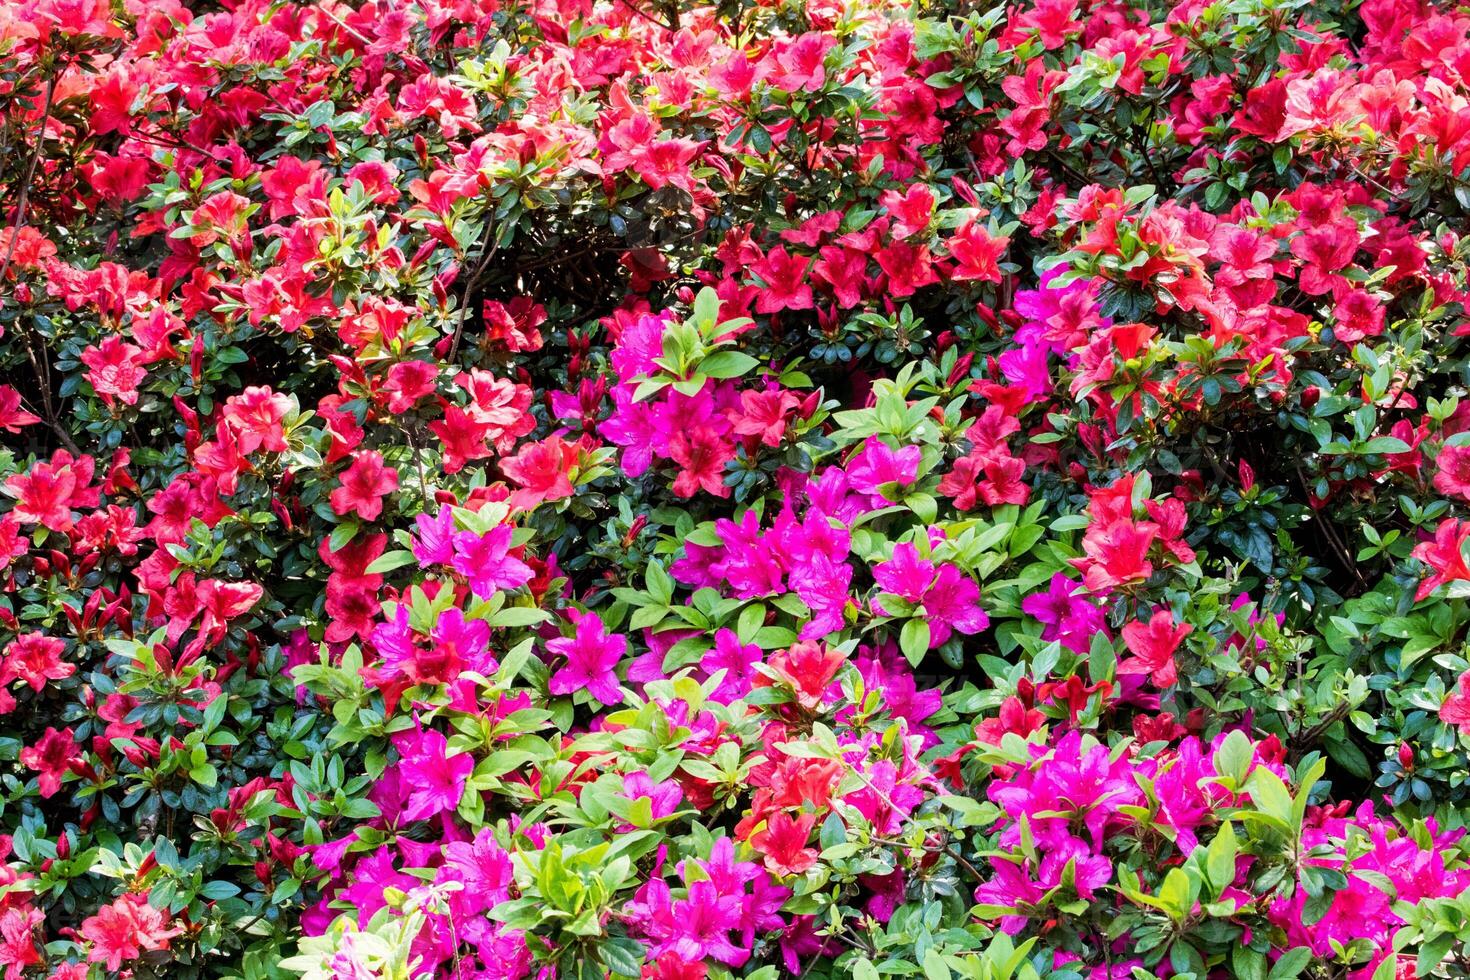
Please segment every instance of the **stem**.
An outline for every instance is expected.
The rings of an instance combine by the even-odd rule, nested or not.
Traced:
[[[475,269],[466,280],[461,295],[461,303],[454,333],[447,359],[450,363],[454,363],[460,344],[468,309],[469,298],[474,286],[497,251],[499,243],[497,234],[487,246]]]
[[[19,193],[10,238],[3,258],[0,262],[0,282],[4,281],[18,244],[20,234],[25,226],[30,192],[43,151],[46,132],[54,102],[58,74],[54,74],[48,79],[37,139]],[[37,353],[35,340],[30,329],[21,327],[24,333],[27,354],[41,390],[42,413],[50,427],[69,451],[80,456],[80,450],[68,431],[61,425],[54,406],[50,382],[50,364],[44,356]]]
[[[36,144],[30,160],[25,178],[20,189],[12,232],[3,261],[0,261],[0,281],[3,281],[17,246],[19,235],[25,224],[29,193],[43,149],[46,128],[49,122],[57,78],[54,73],[48,80],[42,115]]]

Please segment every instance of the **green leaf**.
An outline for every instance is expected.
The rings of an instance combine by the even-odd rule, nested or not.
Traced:
[[[410,551],[404,550],[394,550],[385,553],[372,562],[366,570],[368,574],[380,574],[395,570],[401,567],[414,563],[416,559]]]
[[[1232,965],[1238,980],[1267,980],[1267,960],[1265,954],[1254,950],[1244,945],[1237,945],[1232,952]]]
[[[1206,870],[1211,885],[1216,896],[1233,883],[1236,875],[1236,860],[1238,845],[1233,825],[1227,820],[1222,825],[1207,851]]]
[[[742,376],[758,365],[758,361],[750,355],[735,351],[716,351],[704,358],[696,369],[697,373],[709,378],[726,379]]]
[[[917,667],[929,650],[931,643],[931,631],[926,621],[916,618],[911,618],[905,622],[900,634],[900,649],[911,665]]]
[[[1294,980],[1306,967],[1312,959],[1312,951],[1307,947],[1296,947],[1283,954],[1271,968],[1268,974],[1267,980]]]

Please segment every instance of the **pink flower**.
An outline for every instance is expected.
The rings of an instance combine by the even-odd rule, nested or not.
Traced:
[[[755,667],[762,659],[759,647],[740,643],[737,635],[729,629],[719,629],[716,634],[713,648],[704,654],[700,664],[705,673],[712,677],[721,670],[725,672],[718,687],[710,695],[712,700],[728,703],[743,697],[750,692],[755,676]]]
[[[28,632],[19,636],[6,647],[3,669],[0,669],[0,684],[6,684],[12,679],[17,678],[25,681],[35,691],[41,691],[47,679],[62,679],[72,675],[77,667],[73,664],[62,663],[60,658],[65,646],[64,640],[34,632]]]
[[[11,907],[0,914],[0,966],[4,966],[6,980],[21,980],[28,967],[44,962],[44,958],[36,947],[35,940],[37,928],[43,925],[46,916],[40,909]]]
[[[105,964],[108,971],[119,971],[123,962],[137,959],[143,952],[168,949],[168,939],[182,933],[179,927],[167,928],[168,919],[163,911],[150,906],[145,895],[125,894],[83,922],[79,931],[92,945],[87,958],[92,962]]]
[[[570,614],[575,627],[574,636],[550,640],[546,646],[549,652],[566,658],[566,663],[552,674],[549,687],[550,693],[564,695],[584,689],[605,705],[620,704],[622,699],[615,670],[627,650],[627,640],[621,635],[609,636],[600,617],[594,613],[581,613],[573,609]]]
[[[908,542],[895,546],[892,559],[874,566],[874,578],[884,590],[923,608],[930,631],[931,647],[941,646],[956,631],[967,634],[977,633],[989,625],[988,615],[979,607],[979,586],[955,566],[947,564],[937,567],[931,562],[919,558],[916,547]]]
[[[1470,445],[1446,445],[1440,451],[1435,461],[1437,470],[1433,481],[1435,488],[1446,494],[1463,500],[1470,499]]]
[[[895,451],[876,436],[868,438],[861,450],[849,459],[846,468],[851,490],[869,495],[874,506],[884,506],[888,502],[880,496],[880,489],[887,484],[909,485],[915,481],[922,456],[921,448],[912,444]]]
[[[397,470],[386,465],[382,455],[374,451],[366,451],[357,455],[350,467],[339,476],[340,486],[330,494],[330,502],[335,513],[345,516],[350,514],[366,521],[376,520],[382,513],[383,497],[397,489],[399,481]]]
[[[465,577],[475,594],[487,599],[497,591],[518,588],[531,580],[535,574],[524,562],[508,553],[511,546],[513,528],[509,525],[500,525],[480,536],[469,530],[453,536],[451,564],[454,570]]]
[[[87,380],[107,405],[111,406],[115,399],[134,406],[139,400],[138,386],[147,375],[140,363],[142,349],[123,340],[116,334],[107,337],[100,345],[88,347],[81,355],[80,361],[88,367]]]
[[[401,755],[399,774],[409,792],[402,815],[406,821],[426,819],[457,808],[465,788],[465,783],[475,766],[474,757],[467,753],[449,754],[446,738],[437,731],[431,729],[405,732],[395,738],[394,743]]]
[[[82,762],[81,748],[74,738],[71,727],[59,730],[49,726],[36,744],[21,750],[20,760],[27,767],[38,772],[39,789],[42,798],[49,798],[59,792],[63,778],[72,770],[74,764]]]
[[[825,33],[812,31],[801,35],[784,47],[776,57],[780,70],[775,80],[778,86],[787,91],[813,91],[821,88],[826,80],[826,71],[823,63],[828,51],[837,43],[836,39]]]

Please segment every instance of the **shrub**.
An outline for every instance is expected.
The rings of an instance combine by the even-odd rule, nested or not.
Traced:
[[[988,10],[962,1],[378,0],[9,0],[0,7],[3,112],[0,346],[0,729],[0,960],[8,977],[477,978],[967,977],[976,980],[1384,980],[1465,976],[1470,935],[1470,842],[1466,842],[1470,457],[1466,297],[1470,17],[1416,0],[1037,0]]]

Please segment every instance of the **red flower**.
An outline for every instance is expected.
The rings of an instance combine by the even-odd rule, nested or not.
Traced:
[[[497,301],[487,301],[482,308],[487,341],[502,343],[512,352],[534,351],[542,348],[543,340],[538,328],[548,318],[545,308],[527,297],[516,297],[507,305]]]
[[[1444,723],[1457,726],[1461,734],[1470,734],[1470,670],[1466,670],[1458,679],[1455,691],[1449,694],[1440,707],[1439,716]]]
[[[0,671],[0,685],[7,684],[13,679],[22,679],[36,691],[42,690],[47,679],[62,679],[72,675],[76,669],[75,665],[62,663],[60,658],[66,644],[59,638],[46,636],[35,631],[20,635],[6,647],[4,664]]]
[[[200,629],[202,633],[222,636],[225,626],[230,620],[241,617],[250,610],[263,595],[263,587],[258,584],[249,582],[229,582],[213,579],[206,579],[198,583],[197,595],[202,614]]]
[[[1000,282],[1002,277],[997,262],[1005,253],[1011,240],[1005,236],[992,237],[985,227],[971,220],[959,229],[946,243],[955,264],[949,275],[955,280]]]
[[[796,395],[789,391],[775,389],[763,391],[745,391],[741,393],[741,405],[739,409],[731,409],[728,413],[736,434],[744,436],[760,436],[763,444],[770,447],[779,446],[786,429],[786,415],[801,402]]]
[[[684,497],[692,497],[700,488],[720,498],[730,496],[730,488],[723,483],[724,466],[733,456],[730,446],[709,425],[698,425],[691,431],[679,431],[670,439],[670,455],[682,468],[673,485],[674,493]]]
[[[985,477],[978,486],[978,491],[982,499],[992,507],[1004,504],[1025,504],[1029,498],[1031,488],[1023,480],[1025,465],[1023,460],[1012,456],[988,461],[984,468]]]
[[[1464,544],[1470,537],[1470,522],[1463,522],[1451,518],[1441,522],[1432,541],[1421,543],[1414,548],[1412,556],[1428,565],[1432,573],[1423,580],[1416,593],[1416,602],[1425,599],[1441,585],[1456,581],[1470,581],[1470,569],[1464,557]]]
[[[914,184],[903,195],[896,191],[885,191],[880,197],[880,203],[889,213],[893,220],[892,233],[895,238],[909,238],[927,229],[934,213],[935,199],[930,187],[923,184]]]
[[[1158,533],[1157,526],[1150,523],[1136,523],[1130,520],[1120,520],[1102,527],[1090,526],[1083,539],[1084,558],[1072,560],[1073,565],[1083,572],[1086,589],[1095,594],[1103,594],[1116,587],[1145,581],[1154,571],[1147,557],[1150,548]]]
[[[40,794],[43,798],[49,798],[59,791],[63,777],[72,770],[73,764],[82,762],[80,747],[73,737],[73,730],[69,727],[59,731],[49,726],[36,745],[24,748],[20,754],[21,762],[29,768],[37,771]]]
[[[79,932],[94,945],[87,956],[91,962],[104,963],[109,971],[119,971],[123,962],[136,959],[145,951],[168,949],[168,939],[183,932],[179,927],[167,928],[168,919],[162,911],[149,905],[145,895],[125,894],[84,921]]]
[[[484,443],[492,428],[489,424],[478,420],[463,408],[452,404],[446,406],[443,419],[430,424],[429,429],[440,439],[443,446],[443,467],[446,474],[456,474],[472,461],[489,457],[491,452]]]
[[[768,817],[766,827],[751,836],[750,845],[763,855],[766,868],[777,877],[800,874],[817,864],[818,850],[806,847],[817,814],[806,812],[793,819],[783,811],[776,811]]]
[[[939,282],[934,270],[930,253],[927,245],[914,246],[904,242],[891,242],[873,256],[887,276],[890,293],[896,298],[910,297],[917,289]]]
[[[545,501],[555,501],[569,497],[575,492],[569,476],[579,456],[575,445],[566,443],[558,436],[553,436],[542,442],[529,444],[517,454],[501,461],[501,471],[521,487],[510,498],[511,506],[523,510],[530,510]]]
[[[1147,623],[1139,621],[1128,624],[1122,631],[1126,646],[1135,656],[1119,664],[1117,672],[1121,674],[1150,674],[1155,687],[1164,688],[1177,683],[1177,672],[1173,655],[1184,638],[1194,629],[1187,622],[1174,627],[1172,614],[1167,608],[1155,611]]]
[[[811,309],[813,305],[813,295],[810,285],[806,283],[806,276],[811,260],[805,257],[800,258],[790,255],[784,247],[777,247],[749,267],[749,271],[764,287],[757,296],[756,311],[760,313],[771,313],[786,309]]]
[[[354,514],[366,521],[376,520],[382,513],[383,497],[397,489],[399,482],[397,470],[386,465],[382,456],[374,451],[365,451],[357,456],[349,468],[339,476],[340,486],[330,494],[330,502],[334,512],[340,515]]]
[[[40,418],[20,408],[21,400],[20,394],[14,387],[7,385],[0,385],[0,429],[18,435],[22,426],[38,423]]]
[[[797,695],[798,702],[809,710],[819,705],[837,673],[845,662],[845,655],[839,650],[814,641],[803,641],[792,645],[789,649],[778,651],[769,658],[768,667],[770,674],[789,685]],[[756,686],[770,686],[771,680],[764,672],[756,678]]]
[[[376,617],[381,608],[375,588],[356,581],[348,581],[334,576],[327,579],[325,609],[330,620],[325,633],[325,640],[334,643],[345,642],[357,636],[366,638],[372,632]]]

